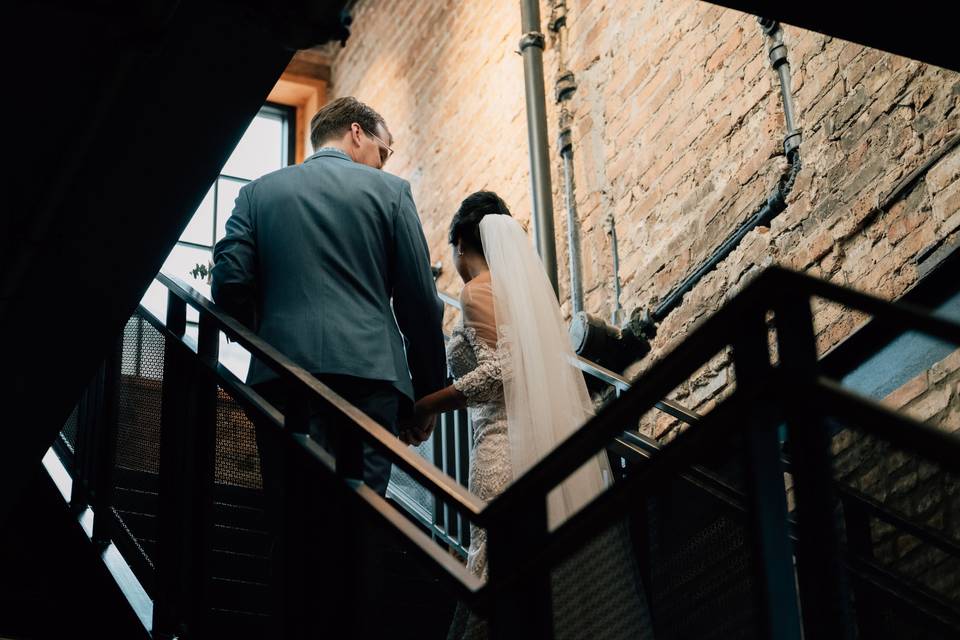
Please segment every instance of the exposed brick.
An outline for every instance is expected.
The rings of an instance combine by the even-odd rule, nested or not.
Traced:
[[[545,54],[546,90],[550,96],[558,68],[574,71],[579,87],[568,105],[573,119],[575,173],[587,311],[606,317],[610,308],[611,257],[603,220],[611,213],[617,214],[624,305],[628,311],[662,296],[703,259],[769,195],[782,170],[783,119],[777,76],[768,66],[761,31],[742,14],[712,5],[673,0],[657,3],[619,3],[567,0],[569,32],[564,53],[551,34]],[[880,197],[960,130],[960,75],[786,25],[785,36],[789,47],[804,165],[786,209],[767,230],[753,232],[662,324],[651,355],[635,369],[641,371],[684,340],[685,335],[767,264],[777,262],[894,298],[916,282],[915,255],[957,230],[960,220],[960,150],[939,161],[916,187],[886,211],[877,210]],[[529,220],[530,204],[522,59],[514,54],[520,33],[519,9],[511,3],[465,3],[400,1],[386,4],[359,0],[352,35],[333,63],[332,95],[357,95],[384,114],[398,143],[389,170],[411,180],[433,259],[445,261],[440,286],[453,292],[461,285],[452,268],[445,232],[451,215],[468,191],[483,187],[498,190],[521,220]],[[817,344],[822,350],[844,339],[863,321],[858,316],[825,307],[816,310]],[[937,408],[943,399],[918,378],[885,399],[889,406]],[[730,388],[732,376],[704,371],[691,381],[688,401],[710,403]],[[558,255],[565,258],[563,185],[555,150],[551,144]],[[874,449],[850,445],[847,473],[875,473]],[[956,390],[938,416],[941,426],[958,429]],[[558,107],[548,99],[548,137],[555,141],[559,118]],[[568,309],[569,276],[563,263],[559,266],[564,309]],[[931,387],[956,380],[950,372],[930,371]],[[676,427],[666,422],[644,428],[675,435]],[[906,474],[905,463],[887,467],[887,474]]]
[[[960,348],[942,360],[934,364],[929,373],[929,382],[931,386],[936,385],[949,376],[960,372]]]
[[[926,391],[928,387],[927,382],[927,374],[925,372],[915,377],[905,384],[892,392],[882,400],[885,404],[895,409],[900,409]]]
[[[949,406],[951,397],[953,393],[952,385],[944,385],[932,389],[921,397],[913,401],[906,409],[906,413],[919,420],[927,421],[932,419]]]

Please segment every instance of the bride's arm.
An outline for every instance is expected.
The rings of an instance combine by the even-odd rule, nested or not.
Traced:
[[[500,355],[494,348],[484,349],[477,346],[478,364],[476,368],[454,381],[454,383],[417,401],[414,411],[414,419],[460,409],[481,404],[495,398],[501,389],[502,377]],[[496,343],[496,331],[492,306],[492,296],[487,283],[479,286],[466,286],[461,295],[461,303],[464,316],[464,325],[470,329],[477,340]]]
[[[462,409],[467,407],[468,402],[467,397],[452,384],[447,387],[423,397],[415,404],[415,415],[425,415],[442,413]]]

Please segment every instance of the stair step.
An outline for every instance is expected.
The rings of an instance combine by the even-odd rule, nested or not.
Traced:
[[[211,570],[214,577],[219,578],[234,579],[260,583],[267,583],[269,578],[269,563],[267,557],[221,550],[214,550],[211,560],[212,564]]]
[[[144,513],[156,514],[158,509],[159,499],[158,494],[154,491],[149,491],[130,487],[118,486],[114,488],[113,505],[117,510],[130,511]]]
[[[252,506],[214,502],[214,520],[216,524],[255,530],[265,531],[267,527],[266,516],[263,509]]]
[[[270,594],[268,585],[263,583],[222,578],[213,578],[210,582],[210,604],[212,608],[265,614],[269,613]]]
[[[251,555],[266,557],[268,553],[269,543],[269,537],[265,532],[237,527],[231,527],[223,525],[215,525],[213,537],[213,549],[229,551]]]
[[[269,614],[230,609],[218,608],[212,608],[209,613],[210,628],[216,630],[218,637],[229,638],[236,640],[261,640],[270,637],[270,627],[272,618]]]
[[[129,530],[138,540],[145,539],[156,540],[158,537],[158,520],[157,516],[153,514],[117,509],[117,513]]]
[[[120,488],[134,489],[155,494],[158,492],[158,475],[154,473],[132,469],[124,467],[116,467],[113,474],[114,486]]]

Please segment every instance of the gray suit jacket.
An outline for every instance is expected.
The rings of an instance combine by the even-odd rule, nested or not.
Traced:
[[[313,374],[343,374],[362,378],[389,381],[408,398],[416,399],[444,386],[446,373],[442,328],[442,308],[430,270],[428,250],[408,182],[390,174],[354,162],[338,150],[321,150],[303,163],[276,171],[246,185],[240,192],[222,240],[215,246],[211,285],[214,301],[255,329],[261,337]],[[254,358],[246,382],[254,384],[276,378],[271,369]]]

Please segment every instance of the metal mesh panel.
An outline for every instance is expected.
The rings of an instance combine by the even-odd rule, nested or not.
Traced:
[[[951,606],[960,614],[960,476],[917,454],[894,446],[882,439],[854,429],[841,429],[833,436],[834,476],[837,481],[845,520],[847,545],[851,552],[877,565],[901,582]]]
[[[216,415],[216,447],[215,480],[218,484],[254,489],[262,489],[262,479],[254,425],[246,415],[241,407],[222,389],[218,388]]]
[[[157,535],[158,479],[160,449],[162,377],[163,379],[165,338],[151,325],[135,314],[127,323],[123,333],[120,378],[117,385],[117,426],[114,483],[114,507],[119,526],[114,539],[124,555],[137,554],[146,559],[145,563],[132,563],[136,572],[138,567],[152,569]],[[151,584],[151,576],[137,574],[146,585]]]
[[[677,477],[648,499],[645,523],[641,513],[635,524],[635,529],[646,526],[646,545],[649,561],[649,599],[657,639],[716,638],[760,638],[758,603],[753,577],[754,552],[750,544],[746,513],[736,509],[683,477]],[[730,469],[740,464],[734,448],[724,466]]]
[[[650,639],[654,638],[646,590],[641,579],[633,537],[626,523],[618,523],[602,532],[554,569],[551,576],[555,637],[559,640],[573,640],[583,638],[602,640]]]
[[[138,316],[133,316],[124,328],[121,368],[122,375],[118,387],[118,417],[116,463],[117,467],[157,473],[159,461],[161,398],[165,339],[155,328]]]
[[[78,406],[75,406],[63,427],[61,431],[61,438],[71,453],[75,453],[78,427]]]

